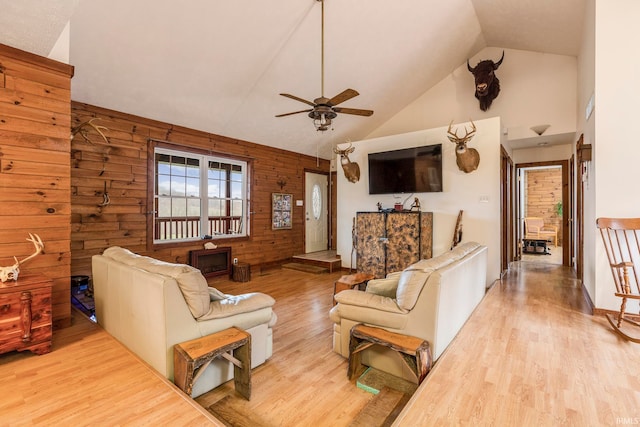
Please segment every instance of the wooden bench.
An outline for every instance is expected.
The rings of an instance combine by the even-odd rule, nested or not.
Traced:
[[[174,383],[187,394],[191,396],[193,385],[213,360],[220,356],[234,364],[234,382],[236,391],[249,400],[251,393],[251,335],[245,331],[238,328],[234,327],[196,339],[174,345]]]
[[[422,382],[431,368],[432,362],[432,358],[429,343],[421,338],[399,334],[382,329],[361,324],[357,324],[351,330],[349,352],[348,378],[351,379],[360,373],[361,369],[360,357],[362,351],[373,345],[380,345],[388,347],[399,353],[402,359],[415,375],[419,385]]]

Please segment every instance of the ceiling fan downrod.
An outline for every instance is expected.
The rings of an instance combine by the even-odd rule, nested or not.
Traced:
[[[336,118],[339,113],[363,116],[371,116],[374,112],[371,110],[338,107],[338,105],[360,94],[355,89],[346,89],[337,95],[330,99],[324,96],[324,68],[325,64],[324,57],[324,0],[315,0],[321,3],[321,96],[312,102],[294,95],[286,93],[280,93],[280,95],[303,103],[313,107],[306,109],[283,114],[276,115],[276,117],[282,117],[302,113],[306,113],[312,120],[317,131],[323,132],[332,128],[332,120]]]

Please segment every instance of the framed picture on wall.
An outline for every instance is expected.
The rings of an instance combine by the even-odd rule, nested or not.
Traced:
[[[272,230],[288,229],[292,229],[292,194],[278,193],[272,193]]]

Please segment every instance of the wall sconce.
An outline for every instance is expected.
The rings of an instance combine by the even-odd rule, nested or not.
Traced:
[[[280,187],[281,190],[286,186],[287,182],[285,179],[281,178],[277,181],[277,183]]]
[[[592,160],[592,145],[590,144],[579,144],[577,148],[577,153],[578,159],[580,163],[588,162]]]
[[[551,126],[548,124],[544,124],[542,125],[538,125],[530,127],[530,129],[534,131],[538,136],[540,136]]]
[[[586,164],[592,160],[592,144],[584,144],[584,134],[581,134],[577,142],[576,146],[576,150],[578,163],[581,168],[582,178],[583,182],[588,182],[588,173],[589,169]]]

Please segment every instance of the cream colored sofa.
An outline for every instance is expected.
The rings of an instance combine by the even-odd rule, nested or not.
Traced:
[[[252,338],[251,353],[252,368],[265,362],[272,354],[272,328],[278,319],[272,309],[275,300],[266,294],[252,293],[235,296],[223,294],[207,285],[206,280],[196,268],[182,264],[173,264],[138,255],[119,247],[112,247],[92,258],[93,284],[97,322],[108,332],[168,379],[173,380],[173,346],[178,343],[197,338],[235,326],[248,331]],[[195,397],[233,378],[233,364],[221,359],[213,362],[194,384],[192,396]]]
[[[486,293],[487,247],[474,242],[459,245],[451,251],[431,259],[421,260],[402,271],[389,274],[386,278],[373,280],[368,283],[366,291],[346,290],[335,295],[337,303],[330,311],[330,318],[334,322],[333,339],[333,350],[345,357],[349,356],[350,329],[355,325],[361,323],[386,329],[390,331],[422,338],[429,342],[434,361],[438,358],[450,343]],[[362,363],[415,382],[415,378],[401,361],[397,353],[383,346],[373,346],[363,352]]]

